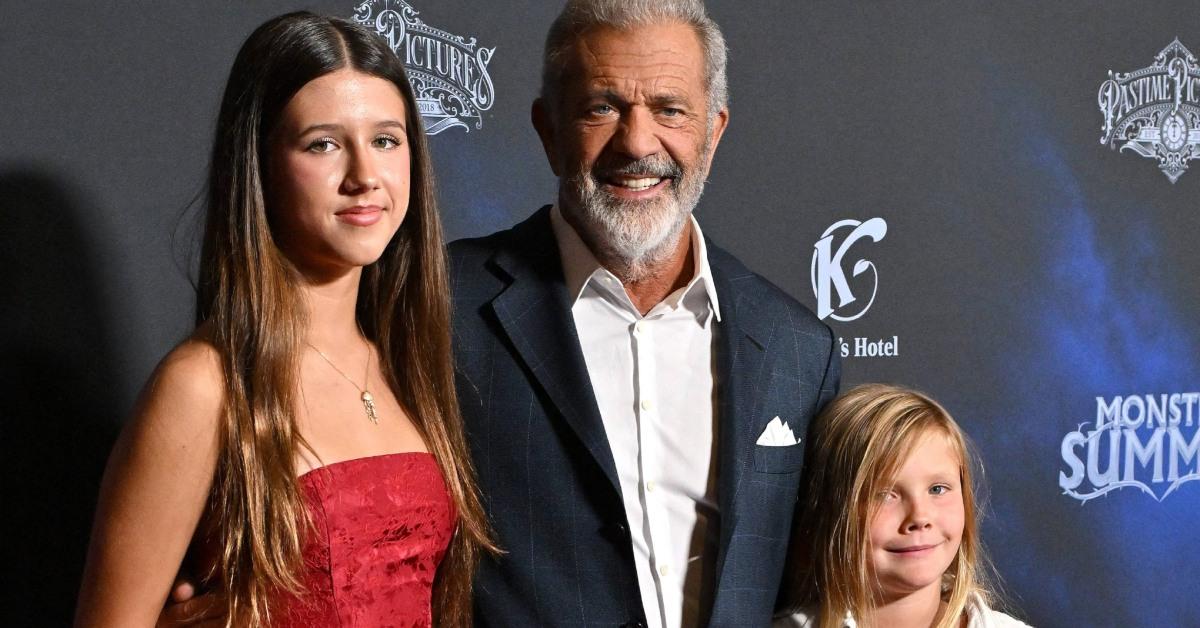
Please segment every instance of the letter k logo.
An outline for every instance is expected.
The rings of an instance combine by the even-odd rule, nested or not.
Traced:
[[[878,274],[873,263],[865,259],[859,259],[854,266],[852,277],[856,277],[870,270],[872,277],[871,296],[867,303],[854,313],[839,315],[834,312],[858,300],[850,289],[843,265],[843,258],[851,247],[862,238],[868,237],[874,242],[878,242],[884,238],[887,232],[887,223],[881,218],[873,218],[863,222],[852,220],[842,220],[829,227],[815,245],[810,270],[811,282],[817,301],[817,315],[822,320],[828,317],[845,322],[854,320],[864,315],[874,302],[878,286]],[[834,244],[836,232],[844,228],[852,229],[834,251]],[[838,302],[836,309],[832,303],[832,291],[837,292]]]

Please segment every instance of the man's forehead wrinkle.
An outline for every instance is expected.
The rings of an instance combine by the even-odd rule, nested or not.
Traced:
[[[659,74],[644,78],[616,73],[612,74],[600,74],[593,77],[588,81],[588,89],[592,91],[611,92],[617,93],[624,92],[635,92],[653,96],[667,95],[676,96],[685,94],[688,90],[688,82],[686,78],[678,76]]]
[[[577,42],[576,51],[581,65],[585,65],[584,60],[593,64],[597,62],[597,52],[592,50],[591,46],[586,38],[582,38]]]
[[[675,54],[642,55],[636,54],[606,54],[591,56],[591,62],[588,66],[595,75],[612,74],[619,76],[647,76],[658,75],[675,76],[685,81],[690,75],[698,74],[697,69],[691,65],[677,61],[679,55]]]
[[[647,99],[679,98],[685,97],[694,89],[699,87],[698,77],[692,76],[694,70],[686,65],[671,61],[662,61],[656,63],[635,66],[608,62],[592,68],[586,80],[585,89],[591,92],[611,92],[619,96],[628,96],[634,94]]]
[[[624,70],[634,75],[643,74],[666,74],[677,75],[682,78],[697,73],[697,69],[692,65],[678,60],[682,55],[669,50],[659,52],[647,53],[632,52],[616,53],[610,52],[595,54],[591,57],[591,65],[601,73],[607,70]]]

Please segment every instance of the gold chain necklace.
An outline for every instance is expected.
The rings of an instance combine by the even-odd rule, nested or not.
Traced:
[[[310,343],[305,342],[308,346],[318,353],[333,369],[360,391],[360,397],[368,418],[373,424],[378,425],[378,419],[374,402],[373,397],[366,387],[369,382],[369,370],[372,352],[369,342],[368,344],[364,338],[364,342],[367,346],[368,354],[364,376],[364,385],[360,386],[340,369],[334,363],[327,355]]]

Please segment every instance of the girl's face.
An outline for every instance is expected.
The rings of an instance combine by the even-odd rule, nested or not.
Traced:
[[[334,275],[376,262],[398,229],[409,205],[410,155],[407,139],[405,100],[390,81],[344,68],[310,81],[291,98],[270,138],[267,193],[273,233],[282,250],[306,275]]]
[[[961,542],[964,525],[964,506],[960,476],[960,459],[950,439],[940,431],[932,431],[922,436],[902,464],[892,487],[879,496],[878,511],[870,525],[870,560],[873,574],[881,587],[884,598],[890,601],[931,587],[940,592],[941,578],[953,561]]]

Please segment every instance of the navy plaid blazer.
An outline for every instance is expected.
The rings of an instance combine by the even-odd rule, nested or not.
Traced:
[[[475,621],[478,626],[619,626],[645,623],[618,477],[572,318],[557,246],[546,207],[510,230],[450,244],[454,347],[458,392],[485,508],[505,554],[496,559],[484,558],[475,580]],[[803,457],[803,446],[767,447],[755,443],[775,415],[787,421],[797,435],[805,434],[810,418],[837,392],[840,365],[831,331],[803,306],[711,243],[706,244],[722,312],[715,334],[719,541],[710,626],[768,626],[778,594]]]

